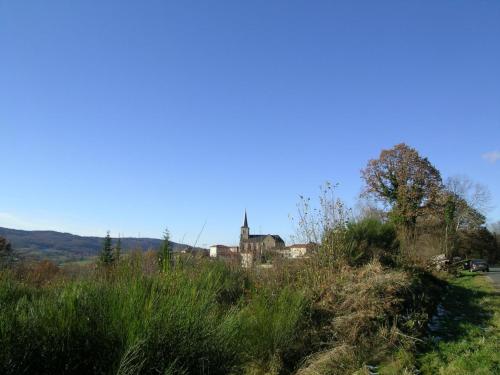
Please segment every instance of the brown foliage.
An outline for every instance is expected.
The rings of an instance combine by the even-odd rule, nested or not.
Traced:
[[[414,340],[408,335],[407,322],[414,321],[415,327],[421,328],[425,319],[418,310],[424,306],[415,306],[408,308],[409,295],[416,293],[411,273],[383,267],[379,262],[375,261],[361,267],[356,268],[345,265],[336,269],[317,269],[307,278],[316,297],[314,304],[314,315],[318,323],[314,333],[312,345],[316,347],[313,355],[307,359],[297,373],[302,374],[338,374],[353,373],[369,361],[377,361],[391,348],[402,345],[414,345]]]
[[[383,150],[378,159],[369,160],[367,167],[361,172],[366,184],[364,194],[371,195],[380,200],[391,207],[391,217],[400,229],[400,236],[403,243],[403,250],[408,250],[408,246],[415,246],[415,228],[418,218],[425,215],[439,207],[439,199],[442,188],[442,181],[439,171],[425,158],[420,156],[416,150],[402,143],[388,150]]]
[[[383,150],[378,159],[369,160],[367,167],[362,172],[362,176],[366,183],[365,193],[372,194],[377,198],[392,206],[402,221],[410,223],[415,223],[417,217],[423,214],[430,207],[435,204],[442,187],[442,183],[440,173],[427,159],[420,156],[416,150],[402,143],[388,150]]]
[[[28,283],[38,286],[42,286],[56,279],[57,277],[62,275],[61,269],[56,265],[52,262],[48,260],[44,260],[37,263],[31,264],[29,265],[21,264],[15,269],[15,273],[18,279],[26,281]]]

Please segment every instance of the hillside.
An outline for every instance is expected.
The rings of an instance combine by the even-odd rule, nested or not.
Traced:
[[[5,237],[12,245],[15,250],[18,257],[33,260],[50,259],[57,263],[84,260],[97,255],[102,247],[103,237],[82,236],[54,231],[32,231],[18,230],[0,227],[0,236]],[[121,239],[122,243],[122,247],[125,252],[129,250],[136,249],[146,250],[159,248],[162,240],[153,238],[138,238],[126,237]],[[192,248],[191,246],[170,241],[173,251],[179,251]],[[197,247],[195,250],[204,250]]]

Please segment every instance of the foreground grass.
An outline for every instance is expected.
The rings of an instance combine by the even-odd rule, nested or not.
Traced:
[[[118,266],[104,272],[97,270],[68,275],[44,264],[20,273],[0,272],[0,374],[248,374],[347,374],[366,369],[367,364],[404,343],[426,320],[423,308],[429,299],[424,286],[433,282],[427,276],[402,269],[390,269],[375,261],[358,267],[322,265],[314,263],[289,262],[269,270],[244,271],[240,268],[221,263],[202,260],[180,264],[163,274],[152,268],[143,255],[130,256]]]
[[[112,274],[95,275],[91,278],[72,280],[57,280],[42,286],[34,286],[6,275],[0,276],[0,374],[156,374],[201,373],[220,374],[245,372],[249,363],[267,366],[274,358],[290,351],[291,343],[295,341],[308,307],[307,300],[302,291],[285,288],[275,292],[263,287],[258,293],[244,286],[247,281],[242,273],[217,263],[197,265],[196,272],[190,268],[173,270],[165,274],[144,275],[136,267],[123,267]]]
[[[484,275],[463,272],[459,277],[450,280],[447,292],[434,317],[430,323],[429,332],[429,337],[418,345],[418,355],[414,355],[414,351],[403,348],[380,368],[379,374],[412,374],[418,372],[422,374],[458,375],[465,374],[500,374],[500,294]]]
[[[449,293],[443,302],[443,314],[428,346],[417,362],[422,374],[500,374],[500,294],[486,277],[479,274],[465,273],[451,282]]]

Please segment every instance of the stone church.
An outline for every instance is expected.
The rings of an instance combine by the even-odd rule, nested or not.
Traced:
[[[250,229],[248,226],[247,214],[245,210],[244,222],[242,227],[241,227],[240,244],[239,248],[241,253],[252,253],[255,259],[260,258],[265,250],[270,250],[284,248],[285,244],[282,238],[278,235],[273,235],[269,234],[265,235],[258,234],[250,234]]]

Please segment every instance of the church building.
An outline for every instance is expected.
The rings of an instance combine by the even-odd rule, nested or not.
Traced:
[[[278,235],[273,235],[269,234],[265,235],[259,234],[250,234],[250,229],[248,226],[247,214],[245,210],[244,222],[241,228],[240,243],[240,252],[253,254],[253,258],[257,259],[261,257],[264,251],[284,248],[285,244],[282,238]]]

